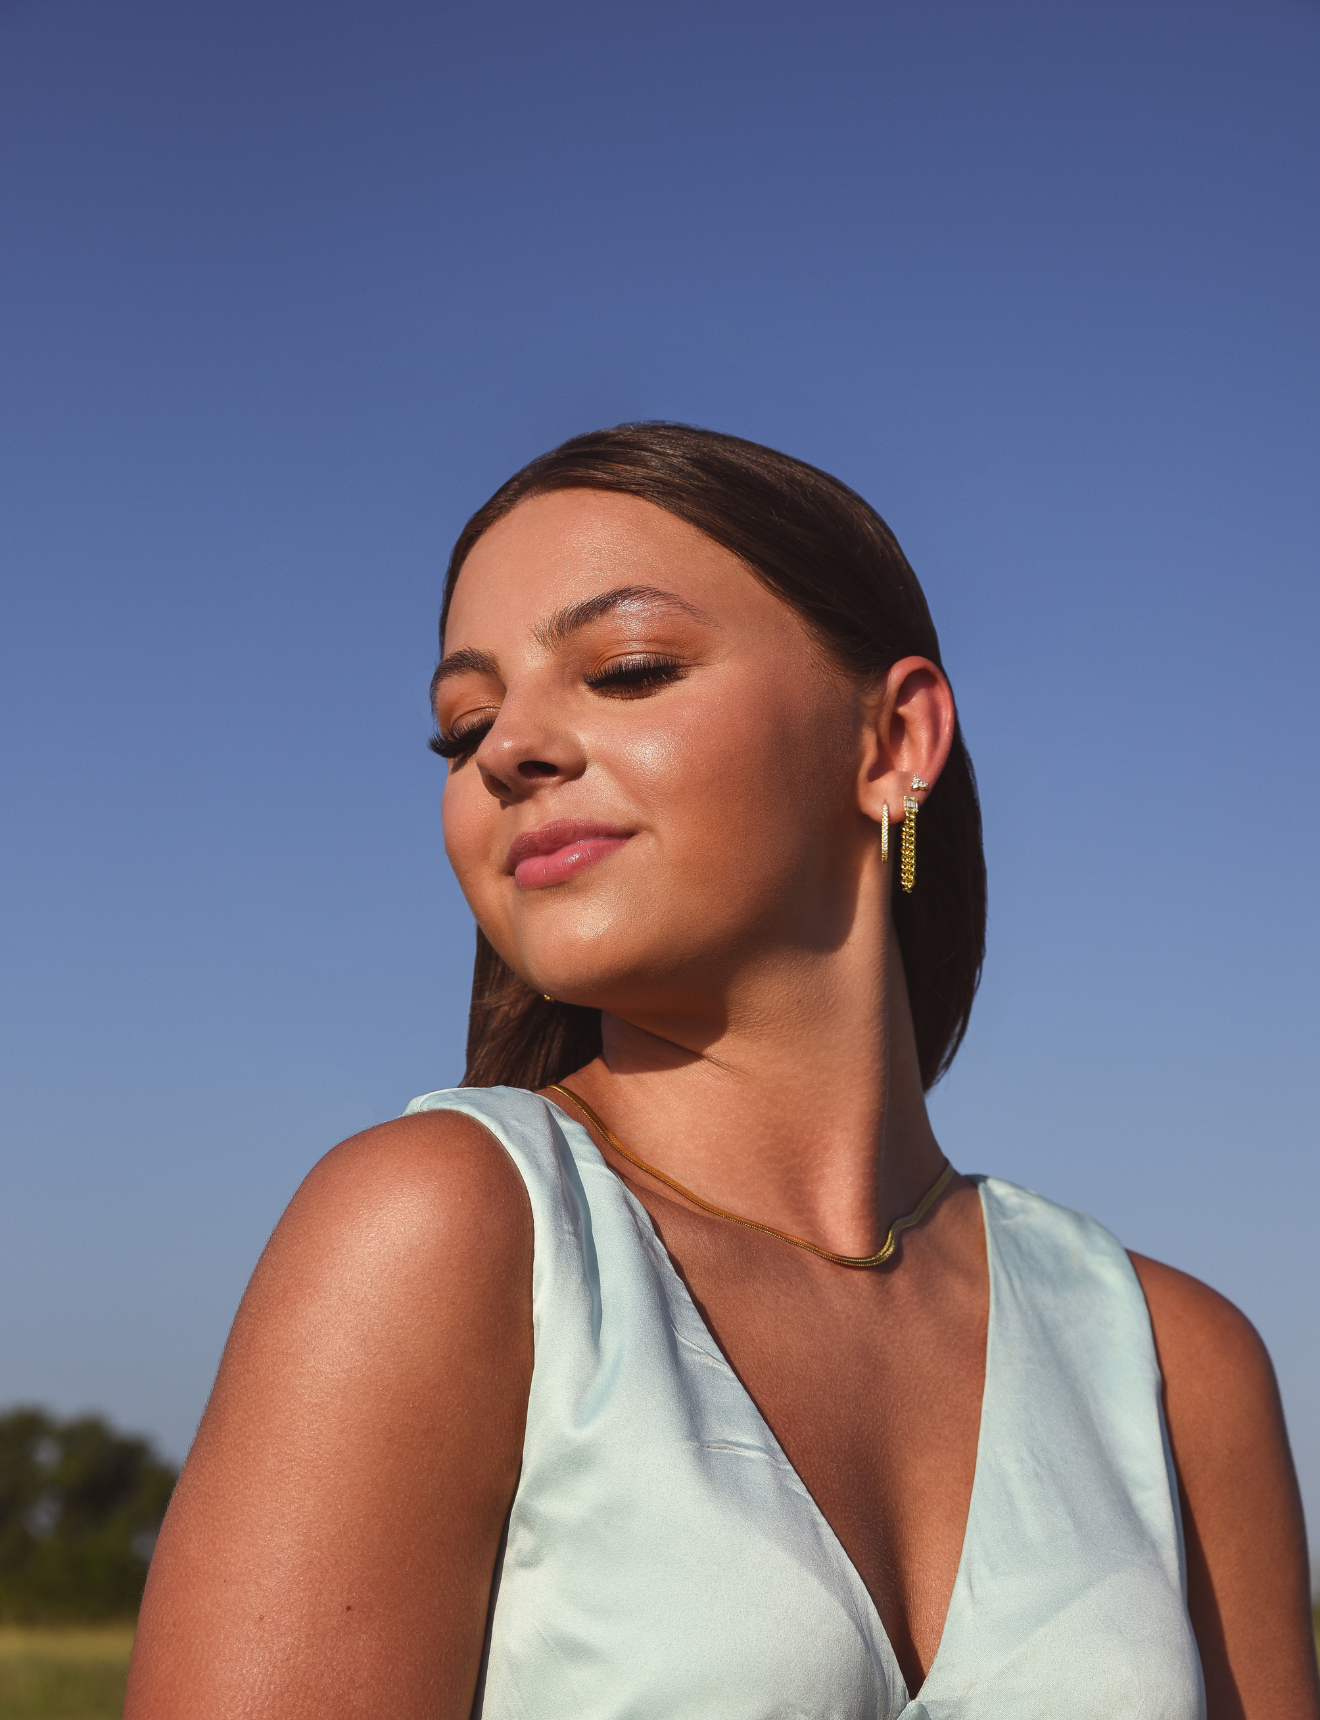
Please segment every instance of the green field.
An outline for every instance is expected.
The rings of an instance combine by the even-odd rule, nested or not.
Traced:
[[[0,1626],[0,1720],[120,1720],[133,1630],[132,1624],[59,1628]]]

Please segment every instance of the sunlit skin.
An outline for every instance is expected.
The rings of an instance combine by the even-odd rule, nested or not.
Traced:
[[[539,991],[603,1009],[604,1055],[569,1079],[630,1149],[718,1204],[848,1254],[870,1252],[945,1163],[927,1117],[889,903],[896,863],[881,864],[877,825],[885,802],[896,817],[915,774],[936,790],[953,729],[953,696],[935,665],[909,657],[866,687],[836,668],[796,615],[731,555],[676,518],[638,499],[576,489],[526,501],[477,542],[458,581],[436,691],[437,727],[452,752],[443,798],[446,849],[476,917],[498,950]],[[521,1180],[492,1138],[469,1118],[437,1111],[383,1125],[336,1148],[304,1183],[255,1274],[152,1566],[126,1714],[130,1720],[183,1716],[468,1716],[501,1527],[516,1484],[531,1365],[531,1219]],[[988,1273],[977,1194],[961,1176],[886,1269],[856,1272],[707,1215],[598,1144],[645,1205],[708,1323],[871,1591],[913,1692],[935,1657],[957,1570],[974,1474],[988,1315]],[[1319,1717],[1299,1505],[1269,1361],[1248,1322],[1213,1292],[1171,1269],[1136,1260],[1152,1315],[1185,1505],[1192,1617],[1205,1664],[1211,1720]]]
[[[877,689],[861,689],[831,665],[794,613],[724,551],[683,522],[635,499],[571,491],[527,503],[476,544],[449,611],[447,658],[482,640],[501,670],[442,680],[435,699],[442,735],[494,722],[469,760],[454,760],[443,801],[447,852],[477,917],[501,953],[541,991],[608,1010],[608,1058],[582,1078],[602,1112],[635,1138],[635,1118],[661,1104],[664,1167],[723,1204],[748,1205],[771,1223],[797,1223],[838,1251],[866,1252],[879,1220],[910,1207],[943,1163],[926,1121],[906,1015],[887,1082],[858,1081],[858,1068],[883,1062],[892,1024],[887,1006],[888,882],[876,835],[883,802],[900,815],[914,773],[933,785],[951,742],[954,705],[943,675],[924,659],[904,659]],[[523,890],[506,866],[511,843],[526,830],[575,818],[634,833],[622,847],[556,888]],[[655,593],[626,597],[548,651],[524,617],[545,621],[612,592]],[[702,1109],[733,1093],[754,1111],[738,1135],[701,1124]],[[604,672],[659,661],[677,670],[647,686],[589,685]],[[798,1107],[831,1084],[852,1095],[815,1122],[805,1151]],[[899,1102],[903,1150],[885,1149]],[[742,1137],[755,1116],[755,1150]]]

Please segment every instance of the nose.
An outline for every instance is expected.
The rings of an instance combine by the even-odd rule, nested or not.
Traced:
[[[581,776],[587,760],[579,737],[556,722],[547,706],[538,700],[536,706],[506,697],[495,721],[473,757],[487,791],[505,804],[524,801],[548,788]]]

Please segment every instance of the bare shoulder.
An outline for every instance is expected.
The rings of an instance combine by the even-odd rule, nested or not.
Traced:
[[[1187,1273],[1135,1254],[1132,1261],[1147,1301],[1164,1387],[1166,1418],[1185,1501],[1193,1516],[1206,1523],[1226,1516],[1241,1498],[1244,1473],[1260,1474],[1267,1467],[1281,1483],[1284,1470],[1291,1475],[1281,1403],[1269,1354],[1251,1322],[1225,1297]]]
[[[302,1239],[348,1242],[374,1252],[385,1246],[404,1253],[459,1252],[460,1257],[501,1255],[501,1265],[531,1245],[531,1211],[522,1179],[505,1149],[481,1123],[461,1111],[435,1110],[397,1118],[364,1131],[337,1145],[317,1163],[298,1190],[273,1241],[285,1230]]]
[[[328,1152],[305,1178],[268,1243],[241,1303],[184,1483],[213,1446],[251,1437],[263,1444],[282,1417],[298,1425],[313,1400],[322,1404],[314,1438],[371,1439],[379,1411],[395,1405],[403,1416],[395,1435],[395,1452],[406,1451],[408,1440],[438,1437],[456,1387],[489,1401],[506,1425],[530,1377],[532,1210],[519,1173],[500,1143],[477,1120],[457,1111],[433,1111],[395,1119],[351,1137]]]
[[[358,1134],[331,1150],[306,1177],[268,1244],[240,1306],[205,1416],[171,1504],[151,1568],[135,1648],[126,1713],[133,1720],[210,1720],[237,1713],[274,1720],[334,1720],[367,1712],[460,1719],[470,1712],[496,1550],[519,1470],[533,1355],[531,1310],[532,1216],[521,1176],[494,1136],[467,1115],[442,1110],[405,1117]]]
[[[491,1132],[475,1118],[460,1110],[436,1109],[400,1116],[367,1129],[335,1145],[312,1169],[299,1192],[331,1188],[343,1179],[384,1196],[394,1186],[421,1194],[429,1191],[442,1201],[462,1192],[517,1193],[522,1187],[521,1177],[509,1156]]]
[[[263,1344],[328,1345],[341,1351],[347,1333],[373,1333],[372,1342],[403,1351],[410,1341],[425,1347],[435,1342],[434,1320],[453,1328],[456,1343],[479,1344],[490,1341],[495,1326],[516,1316],[510,1288],[530,1289],[532,1218],[525,1187],[510,1157],[488,1130],[464,1112],[434,1111],[398,1118],[352,1136],[329,1151],[306,1176],[267,1245],[239,1310],[219,1384],[225,1384],[227,1367],[259,1329]]]
[[[1188,1603],[1205,1674],[1209,1720],[1247,1720],[1284,1713],[1313,1720],[1320,1716],[1320,1691],[1312,1642],[1306,1545],[1300,1501],[1275,1374],[1266,1347],[1248,1318],[1225,1297],[1186,1273],[1135,1254],[1132,1262],[1145,1295],[1163,1379],[1167,1425],[1180,1488],[1187,1561]]]
[[[1146,1299],[1166,1388],[1171,1397],[1214,1398],[1226,1407],[1228,1403],[1262,1408],[1277,1401],[1272,1365],[1263,1341],[1247,1317],[1223,1295],[1185,1272],[1134,1253],[1130,1256]]]

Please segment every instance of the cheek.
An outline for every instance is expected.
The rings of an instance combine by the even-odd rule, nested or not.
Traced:
[[[754,862],[748,846],[774,836],[773,846],[784,860],[803,842],[818,839],[823,822],[845,807],[853,790],[855,740],[851,714],[832,690],[803,687],[801,668],[795,664],[778,677],[764,675],[722,689],[717,697],[689,704],[676,701],[664,724],[630,737],[621,764],[640,800],[654,807],[662,836],[667,829],[676,843],[709,851],[725,872],[734,853],[740,868]]]
[[[451,773],[446,781],[441,802],[443,836],[446,855],[459,883],[470,903],[474,903],[480,893],[483,875],[488,869],[487,863],[490,837],[488,808],[493,803],[470,763],[462,771]]]

